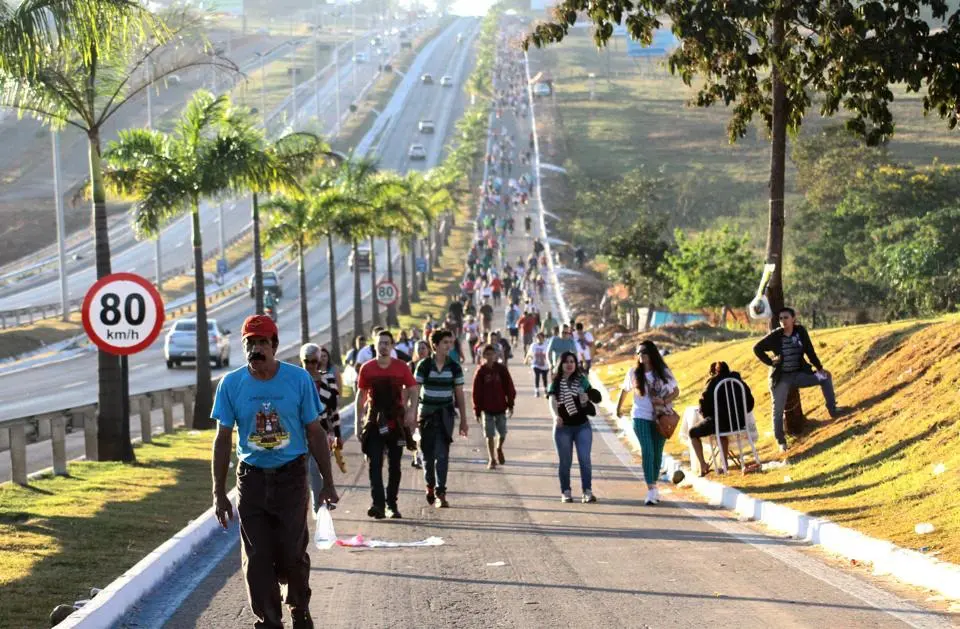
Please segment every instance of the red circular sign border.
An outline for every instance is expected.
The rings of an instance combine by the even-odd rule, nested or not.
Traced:
[[[130,355],[140,352],[150,346],[159,335],[165,321],[165,314],[161,295],[154,285],[141,276],[131,273],[122,272],[110,274],[96,281],[86,293],[81,309],[82,323],[88,337],[102,350],[108,353],[119,356]],[[153,299],[157,313],[156,322],[153,329],[144,341],[134,346],[123,348],[118,348],[110,345],[96,335],[90,322],[90,307],[94,296],[103,286],[115,281],[131,281],[143,287]]]
[[[395,296],[393,300],[389,302],[385,302],[380,300],[375,294],[376,301],[381,305],[388,307],[397,303],[399,299],[399,289],[397,285],[393,282],[389,280],[382,280],[376,284],[376,288],[382,285],[389,285],[393,287]]]

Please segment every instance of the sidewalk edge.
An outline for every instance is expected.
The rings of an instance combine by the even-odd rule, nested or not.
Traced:
[[[76,628],[91,629],[112,626],[120,620],[127,611],[177,567],[194,549],[220,530],[212,506],[172,537],[159,546],[101,591],[86,605],[73,613],[57,626],[58,629],[69,629]],[[237,490],[233,489],[228,496],[236,509]],[[235,534],[239,525],[232,524],[225,534]]]
[[[902,548],[890,542],[871,537],[823,518],[817,518],[771,501],[762,500],[716,481],[698,477],[671,455],[663,453],[663,465],[668,477],[681,468],[695,491],[711,505],[726,508],[752,521],[759,522],[774,530],[785,533],[852,561],[871,564],[875,575],[888,575],[904,583],[931,590],[950,599],[960,600],[960,566]],[[616,410],[605,385],[595,372],[590,374],[590,381],[603,395],[601,406],[608,415],[607,419],[627,441],[634,452],[640,453],[640,446],[629,418],[616,418]]]

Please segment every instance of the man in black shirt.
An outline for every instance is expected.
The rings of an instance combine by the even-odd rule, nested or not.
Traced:
[[[492,323],[494,314],[494,310],[487,299],[484,299],[483,304],[480,309],[482,329],[483,333],[487,333],[492,331]]]
[[[786,451],[787,445],[783,425],[784,409],[791,387],[805,388],[815,386],[821,387],[829,414],[834,419],[844,415],[844,410],[837,407],[831,374],[823,368],[806,329],[795,322],[796,314],[792,308],[784,307],[778,313],[781,327],[772,331],[754,346],[754,352],[759,360],[770,367],[770,389],[773,402],[772,409],[774,432],[782,453]],[[806,362],[805,357],[809,359],[810,365]]]
[[[455,296],[448,307],[448,313],[454,324],[453,333],[458,337],[462,334],[462,330],[464,313],[464,306],[459,296]]]

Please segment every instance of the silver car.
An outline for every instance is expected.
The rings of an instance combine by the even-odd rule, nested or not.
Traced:
[[[427,155],[425,147],[421,144],[416,143],[411,145],[408,151],[408,158],[411,160],[425,160]]]
[[[164,354],[167,368],[171,369],[175,366],[179,367],[183,362],[196,362],[196,329],[197,323],[195,318],[177,320],[167,333],[164,342]],[[208,319],[209,352],[210,358],[216,368],[221,368],[230,365],[230,351],[229,330],[221,329],[215,319]]]

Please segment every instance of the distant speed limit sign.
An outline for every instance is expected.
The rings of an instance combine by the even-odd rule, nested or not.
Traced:
[[[396,303],[398,299],[398,289],[395,283],[388,280],[383,280],[376,285],[376,297],[379,304],[386,306],[390,306]]]
[[[147,279],[131,273],[116,273],[99,279],[86,293],[82,307],[82,321],[88,337],[103,351],[117,355],[131,355],[149,347],[158,336],[165,319],[162,299],[156,288]]]

